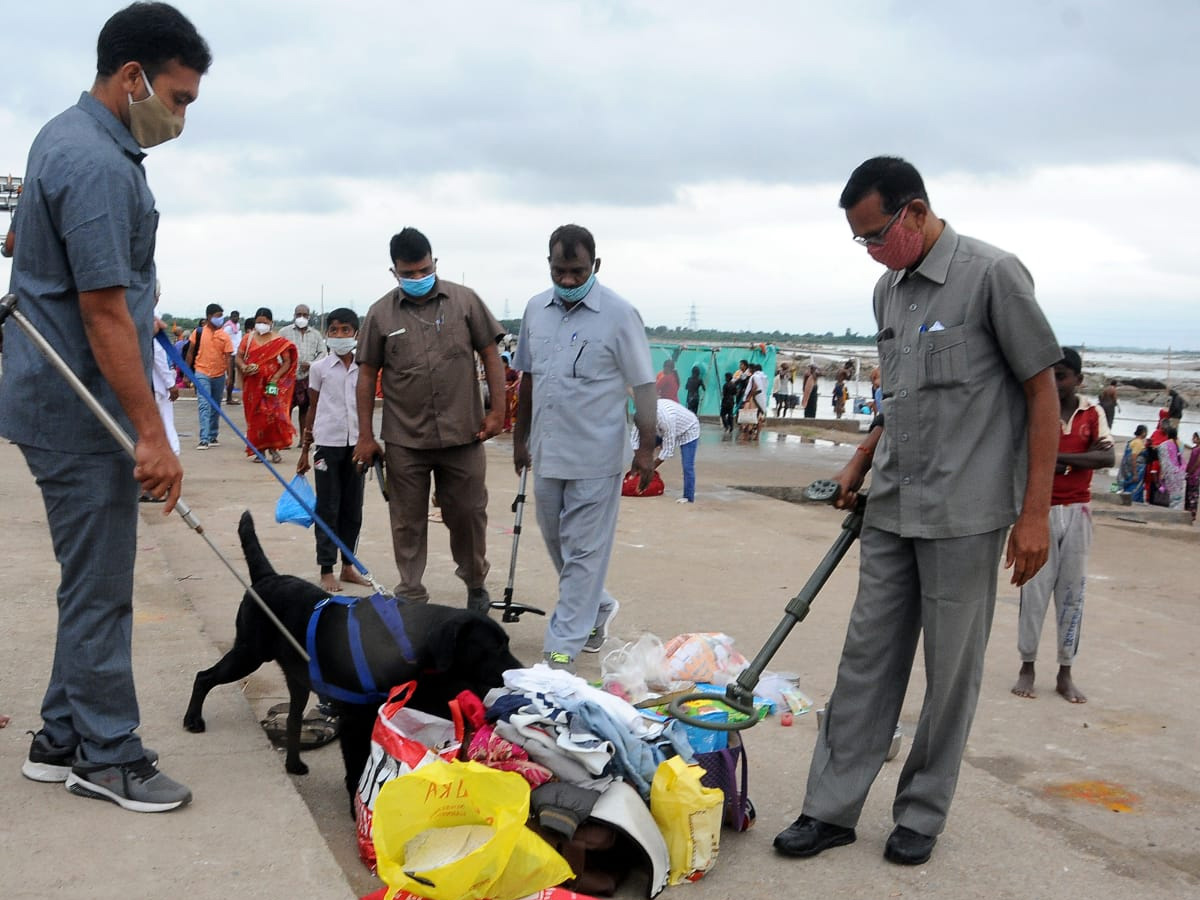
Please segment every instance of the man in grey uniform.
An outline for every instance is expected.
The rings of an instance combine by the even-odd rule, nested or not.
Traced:
[[[43,727],[35,734],[21,772],[31,780],[65,784],[75,794],[109,800],[128,810],[153,813],[188,803],[191,791],[157,770],[157,755],[142,746],[131,659],[132,601],[139,491],[166,500],[165,515],[179,498],[183,471],[167,437],[149,382],[155,281],[154,249],[158,215],[142,164],[143,150],[178,136],[212,56],[193,24],[167,3],[137,3],[113,15],[99,33],[96,81],[74,106],[48,122],[30,149],[11,284],[25,315],[59,352],[97,400],[136,439],[134,464],[16,325],[6,324],[6,373],[0,385],[0,434],[17,443],[42,493],[61,578],[58,594],[57,644],[42,708]]]
[[[600,264],[591,233],[578,225],[564,225],[551,234],[549,263],[553,288],[531,298],[524,314],[513,368],[523,371],[514,433],[514,462],[518,473],[532,464],[538,524],[559,577],[559,599],[549,621],[544,642],[545,660],[553,667],[574,670],[579,651],[598,652],[619,604],[603,588],[615,533],[623,468],[628,445],[625,413],[629,387],[633,391],[640,448],[634,452],[633,465],[644,487],[652,476],[656,421],[655,374],[641,316],[631,304],[595,280]]]
[[[994,606],[998,566],[1007,528],[1012,525],[1005,563],[1018,587],[1032,578],[1048,557],[1050,492],[1058,440],[1056,391],[1052,367],[1062,352],[1035,299],[1031,276],[1013,255],[958,233],[933,214],[920,173],[904,160],[882,157],[865,161],[851,176],[839,200],[856,240],[890,270],[876,283],[874,302],[882,376],[883,415],[839,475],[838,507],[851,507],[874,458],[874,471],[861,541],[859,587],[836,680],[812,757],[803,814],[774,840],[779,853],[803,858],[852,841],[864,801],[890,747],[922,631],[927,685],[918,726],[898,784],[885,858],[898,864],[925,863],[946,821],[977,700]]]

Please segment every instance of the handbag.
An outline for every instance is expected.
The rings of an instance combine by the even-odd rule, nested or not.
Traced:
[[[748,763],[745,747],[738,731],[730,731],[726,748],[695,754],[696,762],[706,771],[700,783],[707,787],[719,789],[724,792],[724,825],[739,832],[748,830],[755,823],[756,813],[748,795]]]
[[[756,405],[739,409],[737,416],[737,424],[742,425],[754,425],[758,424],[758,410]]]
[[[639,475],[632,470],[625,475],[622,484],[621,496],[658,496],[665,493],[665,484],[656,470],[653,474],[650,481],[645,490],[639,490]]]

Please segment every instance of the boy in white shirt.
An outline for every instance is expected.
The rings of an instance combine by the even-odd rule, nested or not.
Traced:
[[[316,510],[319,517],[331,527],[346,547],[355,549],[361,528],[364,478],[353,459],[353,450],[359,436],[355,396],[358,378],[358,366],[355,359],[359,321],[357,314],[345,307],[331,311],[327,317],[325,342],[330,353],[313,362],[309,370],[308,407],[302,425],[301,451],[296,470],[299,475],[313,469],[317,499]],[[343,552],[341,575],[335,578],[333,571],[338,553],[337,544],[319,527],[315,530],[317,562],[320,568],[320,585],[329,592],[340,592],[342,583],[368,585]],[[315,443],[311,466],[309,458],[310,449]]]

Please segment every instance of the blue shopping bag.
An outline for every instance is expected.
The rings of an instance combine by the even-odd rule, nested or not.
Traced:
[[[285,489],[277,502],[275,513],[276,521],[280,523],[292,523],[308,529],[313,523],[311,511],[315,509],[316,503],[315,492],[304,475],[296,475]],[[297,500],[297,495],[303,502]]]

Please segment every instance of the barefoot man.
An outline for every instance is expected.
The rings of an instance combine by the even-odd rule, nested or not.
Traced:
[[[1030,699],[1037,697],[1034,688],[1036,655],[1050,596],[1054,595],[1057,625],[1057,653],[1060,666],[1055,690],[1071,703],[1084,703],[1087,699],[1072,682],[1071,668],[1078,649],[1086,583],[1086,566],[1092,535],[1090,488],[1093,470],[1114,465],[1113,443],[1103,411],[1075,392],[1082,381],[1081,357],[1074,349],[1062,347],[1063,359],[1053,366],[1060,403],[1061,432],[1051,499],[1049,558],[1041,570],[1021,588],[1018,647],[1023,662],[1012,693]]]

